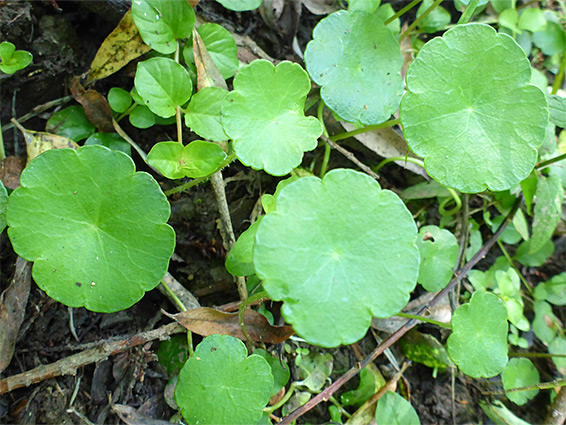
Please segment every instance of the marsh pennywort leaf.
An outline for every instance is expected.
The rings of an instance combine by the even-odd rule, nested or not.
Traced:
[[[462,305],[455,311],[451,321],[453,333],[449,337],[447,342],[448,352],[451,358],[464,374],[476,378],[483,377],[488,378],[499,374],[505,367],[508,361],[507,352],[508,352],[507,341],[508,326],[507,319],[508,314],[505,304],[494,294],[482,291],[473,292],[470,302]]]
[[[385,121],[397,110],[403,90],[403,82],[400,73],[403,61],[399,43],[391,32],[377,16],[361,11],[338,11],[321,20],[313,32],[313,39],[307,46],[305,53],[306,68],[311,78],[321,87],[321,97],[329,108],[346,121],[367,124],[376,124]]]
[[[259,217],[248,229],[241,234],[235,244],[230,251],[226,259],[225,266],[229,273],[235,276],[248,276],[254,274],[253,257],[253,251],[255,243],[255,237],[260,223],[263,217]]]
[[[550,56],[563,52],[566,46],[566,33],[559,22],[548,21],[545,30],[533,33],[533,41],[536,46],[540,48],[543,53]]]
[[[129,120],[132,125],[137,128],[144,129],[152,127],[156,122],[156,116],[147,106],[141,105],[137,105],[132,111],[129,115]]]
[[[223,100],[227,93],[226,90],[216,87],[204,87],[199,92],[192,96],[185,115],[185,125],[201,137],[205,139],[219,142],[229,139],[223,129],[221,121],[221,108]]]
[[[131,156],[131,147],[129,143],[124,140],[121,136],[116,133],[107,133],[99,132],[90,136],[84,143],[84,145],[101,145],[106,147],[112,150],[120,151],[130,156]]]
[[[317,146],[317,139],[322,133],[321,123],[315,117],[305,117],[303,112],[306,96],[310,90],[311,84],[307,74],[298,64],[284,61],[275,66],[267,60],[256,60],[241,69],[234,79],[234,90],[225,97],[222,106],[222,124],[226,133],[233,141],[233,148],[241,162],[255,169],[262,169],[273,175],[285,175],[300,164],[304,152],[312,150]]]
[[[548,119],[548,109],[545,97],[541,90],[529,84],[531,73],[529,61],[522,50],[510,36],[496,33],[493,28],[482,24],[469,24],[457,26],[427,43],[409,67],[407,75],[408,91],[401,102],[400,117],[406,139],[411,149],[425,160],[425,166],[430,175],[442,184],[467,193],[480,192],[486,189],[497,191],[509,189],[529,175],[537,160],[537,149],[544,141]]]
[[[553,311],[552,306],[545,301],[542,300],[534,301],[533,308],[535,315],[532,324],[533,331],[539,340],[547,344],[551,343],[556,338],[557,331],[560,327],[559,323]]]
[[[540,383],[540,376],[538,371],[532,362],[532,361],[526,358],[512,358],[507,365],[501,376],[504,389],[509,390],[515,388],[533,385]],[[514,403],[520,406],[525,404],[537,395],[539,391],[537,388],[533,390],[516,392],[510,392],[506,393],[506,397]]]
[[[381,189],[378,183],[366,175],[352,170],[336,169],[326,174],[323,180],[315,177],[304,177],[286,186],[278,196],[275,210],[264,217],[257,232],[253,259],[256,273],[264,282],[264,288],[272,299],[284,302],[281,312],[298,334],[313,344],[329,347],[352,343],[363,337],[370,325],[372,316],[388,317],[400,311],[406,304],[415,285],[419,267],[419,252],[415,244],[417,235],[414,221],[402,201],[392,192]]]
[[[89,121],[82,107],[80,106],[74,105],[61,110],[53,114],[46,123],[46,132],[65,137],[77,142],[87,138],[91,135],[95,133],[96,129],[94,125]]]
[[[194,27],[196,18],[193,10],[188,1],[154,0],[134,0],[132,3],[132,15],[134,22],[138,28],[142,39],[148,46],[161,53],[168,54],[175,52],[177,45],[176,39],[185,39],[190,35]]]
[[[271,395],[272,397],[276,394],[286,385],[290,378],[290,370],[288,366],[284,360],[274,357],[266,351],[262,349],[258,349],[253,352],[253,354],[263,357],[267,361],[271,368],[271,372],[274,379],[274,383]]]
[[[175,107],[182,105],[188,101],[192,92],[192,82],[186,69],[174,60],[162,57],[157,57],[145,61],[138,64],[134,82],[138,93],[144,101],[144,104],[155,114],[165,118],[175,115]],[[181,3],[179,2],[166,2],[169,3]]]
[[[263,413],[262,409],[267,405],[274,384],[270,366],[264,358],[254,354],[247,356],[247,350],[243,342],[231,336],[225,335],[212,335],[205,338],[196,348],[194,354],[186,363],[180,373],[175,391],[175,399],[187,423],[196,424],[256,424],[261,420]]]
[[[148,164],[156,168],[166,177],[172,179],[177,179],[185,177],[197,178],[207,176],[215,172],[222,162],[226,157],[225,152],[216,144],[209,142],[196,140],[185,146],[179,142],[160,142],[154,145],[148,156]]]
[[[128,155],[99,146],[85,146],[77,150],[65,149],[47,151],[32,161],[21,174],[21,186],[11,194],[8,204],[7,220],[10,227],[8,233],[14,249],[21,257],[33,262],[33,276],[38,286],[54,299],[72,307],[83,307],[96,312],[115,312],[129,307],[141,299],[145,292],[155,288],[165,274],[175,245],[175,232],[166,224],[170,213],[169,204],[157,183],[149,174],[135,171],[135,165]]]
[[[459,250],[458,243],[454,235],[450,231],[434,226],[424,226],[419,231],[419,237],[417,241],[421,258],[418,281],[428,292],[435,292],[441,290],[448,284],[453,274],[453,268],[455,267]]]
[[[219,3],[227,9],[238,12],[256,10],[261,4],[263,0],[217,0],[218,4]]]
[[[416,412],[410,403],[406,399],[399,395],[390,391],[388,391],[378,400],[375,413],[375,419],[378,424],[405,425],[420,425],[420,420]]]
[[[121,113],[125,112],[132,104],[132,97],[130,93],[125,90],[118,87],[112,87],[109,91],[107,96],[109,105],[114,112]]]

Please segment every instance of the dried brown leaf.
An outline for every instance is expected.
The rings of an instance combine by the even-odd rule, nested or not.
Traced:
[[[245,337],[239,323],[238,313],[229,313],[223,312],[210,308],[203,307],[173,315],[168,315],[184,327],[195,333],[204,336],[215,334],[230,335],[245,341]],[[291,326],[272,326],[263,315],[253,310],[248,309],[245,313],[244,318],[247,330],[252,340],[257,342],[272,343],[276,344],[286,341],[294,332]]]
[[[133,21],[130,10],[124,16],[118,25],[114,30],[104,41],[100,47],[91,65],[86,84],[89,84],[97,80],[105,78],[113,74],[122,68],[131,61],[148,52],[152,49],[143,43],[138,30]]]
[[[83,106],[86,115],[90,122],[101,132],[113,132],[114,130],[112,119],[112,111],[105,97],[93,89],[85,90],[81,84],[79,77],[74,77],[71,81],[70,90],[75,100]]]
[[[195,28],[193,31],[193,52],[195,63],[197,70],[197,90],[199,91],[205,87],[218,87],[227,90],[227,85],[216,65],[212,59],[202,39]]]
[[[12,156],[7,156],[0,166],[0,177],[5,187],[13,190],[20,186],[20,176],[26,164],[25,158]]]

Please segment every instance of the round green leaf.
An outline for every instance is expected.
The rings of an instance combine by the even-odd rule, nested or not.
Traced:
[[[132,3],[132,17],[139,30],[142,40],[149,46],[160,53],[169,54],[175,52],[177,45],[176,39],[184,39],[190,36],[195,24],[195,14],[188,1],[155,0],[134,0]]]
[[[204,87],[192,97],[188,106],[185,116],[185,125],[204,139],[220,142],[229,139],[225,133],[221,121],[221,109],[223,100],[227,93],[226,90],[216,87]]]
[[[390,391],[388,391],[378,400],[375,413],[375,419],[378,424],[403,425],[420,425],[420,420],[416,412],[410,403],[406,399],[399,395]]]
[[[256,349],[253,354],[258,355],[262,357],[267,361],[271,368],[271,372],[274,379],[274,383],[272,391],[271,396],[275,395],[286,385],[289,380],[290,376],[290,370],[287,364],[283,360],[283,365],[279,358],[275,358],[266,351],[262,349]]]
[[[551,305],[544,301],[535,301],[533,308],[535,315],[532,324],[533,331],[539,340],[547,344],[551,343],[555,338],[560,325],[556,317],[553,312]]]
[[[132,104],[132,97],[129,92],[123,89],[116,87],[114,87],[109,90],[108,95],[108,102],[111,108],[114,112],[121,113],[125,112]]]
[[[225,97],[222,107],[222,121],[225,133],[233,140],[233,148],[241,162],[255,169],[263,169],[274,176],[285,175],[300,164],[304,152],[312,150],[317,146],[317,139],[322,133],[322,126],[316,118],[303,116],[305,100],[311,86],[307,73],[297,64],[286,61],[282,62],[275,67],[271,62],[264,60],[256,60],[241,69],[234,79],[234,90]]]
[[[566,33],[559,23],[548,21],[545,30],[533,33],[533,41],[535,45],[541,49],[543,53],[550,56],[564,51],[566,44]]]
[[[448,284],[452,277],[453,273],[453,269],[457,261],[459,249],[458,243],[455,237],[450,231],[433,226],[425,226],[420,229],[417,244],[420,252],[421,258],[418,281],[428,292],[435,292],[441,290]]]
[[[188,350],[187,335],[174,335],[168,340],[160,341],[159,348],[157,354],[159,363],[163,365],[167,370],[168,374],[171,376],[177,374],[182,368],[188,358]]]
[[[152,127],[156,122],[156,115],[147,107],[142,105],[138,105],[132,111],[129,115],[129,120],[132,125],[137,128],[144,129]]]
[[[499,374],[506,366],[508,359],[507,337],[508,329],[507,319],[508,313],[505,304],[495,295],[489,292],[477,291],[472,296],[470,302],[461,306],[455,311],[451,321],[453,333],[447,340],[448,352],[451,358],[463,373],[475,378],[484,377],[488,378]]]
[[[0,232],[2,232],[6,226],[6,213],[8,198],[8,194],[6,189],[1,180],[0,181]]]
[[[381,189],[378,183],[366,175],[352,170],[338,169],[327,173],[322,181],[315,177],[304,177],[286,186],[278,196],[275,210],[264,217],[257,232],[253,259],[256,273],[264,282],[264,287],[272,299],[284,302],[281,311],[286,320],[293,325],[296,332],[311,343],[326,347],[352,343],[363,337],[370,325],[372,316],[388,317],[400,311],[408,303],[410,293],[415,287],[419,264],[419,253],[415,243],[417,234],[413,218],[403,203],[394,193]]]
[[[273,378],[269,364],[264,358],[258,355],[247,356],[247,350],[242,341],[227,335],[212,335],[205,338],[198,346],[181,371],[175,391],[175,398],[184,418],[189,424],[256,424],[261,420],[263,413],[262,409],[267,405],[273,386]]]
[[[558,336],[552,340],[548,347],[549,354],[559,354],[563,356],[566,355],[566,340],[563,336]],[[566,357],[551,357],[560,374],[566,375]]]
[[[564,272],[554,276],[549,280],[543,284],[538,285],[543,285],[547,292],[546,299],[549,302],[555,305],[560,305],[558,306],[566,305],[566,272]]]
[[[240,12],[243,11],[249,11],[257,9],[261,4],[263,0],[218,0],[216,1],[229,10]]]
[[[255,243],[255,237],[262,217],[259,217],[247,230],[242,233],[228,254],[226,259],[225,266],[229,273],[235,276],[248,276],[254,274],[255,272],[253,264],[253,250]]]
[[[166,224],[170,213],[169,203],[156,182],[149,174],[135,171],[135,165],[127,155],[99,146],[85,146],[77,150],[59,149],[47,151],[30,162],[21,176],[21,186],[11,194],[8,204],[7,220],[9,225],[8,233],[14,249],[21,257],[33,262],[33,276],[38,286],[54,299],[72,307],[84,306],[91,311],[112,312],[127,308],[141,299],[145,292],[156,287],[166,272],[175,244],[175,232]]]
[[[31,53],[21,50],[15,51],[15,45],[5,41],[0,44],[0,71],[1,71],[7,74],[12,74],[28,66],[32,61],[33,57]]]
[[[16,49],[14,44],[7,41],[3,41],[0,45],[0,61],[5,62],[9,61],[12,57]]]
[[[409,67],[407,78],[408,91],[401,102],[400,117],[406,139],[413,152],[425,159],[425,167],[430,175],[444,185],[467,193],[480,192],[488,188],[494,191],[501,191],[511,188],[529,175],[537,160],[537,149],[544,141],[548,119],[548,109],[544,92],[530,84],[530,64],[523,51],[512,38],[504,34],[497,34],[493,28],[482,24],[469,24],[457,26],[427,43]]]
[[[148,155],[148,164],[158,169],[166,177],[172,179],[177,179],[185,177],[197,178],[207,176],[215,172],[226,157],[225,151],[214,143],[196,140],[185,146],[178,142],[160,142],[155,145]]]
[[[530,360],[526,358],[512,358],[507,365],[501,376],[504,389],[506,390],[533,385],[540,383],[540,377],[538,371]],[[535,397],[539,391],[538,389],[528,391],[512,392],[506,393],[507,398],[519,406],[526,404],[531,399]]]
[[[228,79],[234,76],[239,66],[239,61],[237,57],[237,46],[233,36],[223,27],[217,24],[211,23],[207,23],[198,27],[197,31],[201,37],[210,55],[224,79]]]
[[[547,22],[544,16],[542,10],[537,8],[528,8],[523,10],[518,22],[518,28],[534,32],[541,31],[545,31]]]
[[[313,40],[308,44],[304,55],[307,69],[310,76],[321,87],[321,96],[327,106],[347,122],[360,122],[364,124],[376,124],[385,121],[397,110],[403,90],[403,82],[400,72],[403,62],[399,43],[391,32],[377,16],[360,11],[347,12],[342,10],[334,13],[320,21],[313,31]]]
[[[451,15],[445,8],[438,6],[423,19],[419,25],[420,30],[425,33],[434,33],[444,29],[451,21]],[[419,7],[417,11],[417,18],[419,17],[427,10],[432,6],[434,0],[424,0]]]
[[[112,150],[120,151],[125,153],[131,157],[131,146],[121,136],[116,133],[104,133],[100,132],[94,134],[87,139],[84,143],[84,145],[101,145],[106,147]]]
[[[151,111],[160,116],[166,118],[175,115],[175,107],[182,105],[188,101],[192,92],[192,83],[189,75],[185,68],[171,59],[161,57],[157,57],[139,63],[134,81],[137,91]],[[180,3],[178,2],[168,2],[171,3]]]
[[[47,122],[46,127],[46,131],[61,136],[66,137],[76,142],[80,141],[95,133],[96,129],[94,125],[87,118],[83,108],[76,105],[68,107],[57,112],[52,115]]]

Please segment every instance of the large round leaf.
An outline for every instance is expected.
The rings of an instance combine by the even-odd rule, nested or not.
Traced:
[[[413,152],[425,159],[425,166],[430,175],[444,185],[467,193],[480,192],[486,189],[502,191],[514,186],[529,175],[537,160],[537,149],[544,141],[548,119],[547,101],[541,90],[529,84],[531,72],[530,64],[523,51],[512,38],[482,24],[468,24],[458,26],[446,32],[443,37],[433,39],[425,45],[410,66],[407,75],[408,91],[401,102],[400,117],[406,139]]]
[[[276,66],[265,60],[256,60],[241,69],[234,79],[234,90],[224,98],[222,109],[222,121],[226,134],[234,141],[233,147],[238,157],[244,164],[256,169],[263,169],[272,175],[285,175],[300,164],[304,152],[312,150],[317,146],[317,139],[322,133],[321,123],[315,117],[305,117],[303,112],[305,100],[311,86],[307,73],[297,64],[285,61]]]
[[[188,1],[154,0],[136,0],[132,2],[132,15],[134,22],[139,29],[142,40],[149,46],[160,53],[167,54],[175,52],[177,45],[176,39],[184,39],[190,36],[195,24],[195,14],[191,6]]]
[[[272,299],[283,302],[282,313],[298,334],[313,344],[328,347],[352,343],[363,337],[370,325],[372,316],[388,317],[400,311],[408,302],[410,292],[415,288],[419,267],[419,252],[415,244],[417,236],[416,227],[411,215],[403,203],[394,193],[381,189],[378,183],[366,175],[352,170],[338,169],[330,172],[321,180],[315,177],[302,178],[284,188],[277,199],[276,210],[265,216],[258,228],[253,258],[256,273],[264,282],[264,288]]]
[[[194,424],[257,424],[262,418],[264,408],[269,401],[274,383],[270,365],[263,357],[256,355],[247,356],[247,350],[244,344],[236,338],[228,335],[212,335],[205,338],[197,347],[193,355],[186,363],[180,373],[175,391],[175,399],[187,423]]]
[[[192,83],[189,75],[185,68],[171,59],[161,57],[157,57],[138,63],[135,79],[135,88],[144,101],[145,105],[154,113],[164,118],[167,118],[175,115],[176,107],[182,105],[188,101],[192,92]]]
[[[470,302],[461,306],[455,311],[451,321],[453,332],[447,342],[449,355],[462,372],[474,378],[484,377],[488,378],[499,374],[506,366],[508,359],[507,354],[508,350],[507,341],[508,325],[507,321],[508,313],[505,304],[494,294],[482,291],[478,291],[473,294]]]
[[[144,292],[154,288],[166,272],[175,244],[174,230],[166,224],[170,213],[170,207],[158,184],[149,174],[135,171],[135,164],[126,154],[95,145],[82,147],[76,151],[68,149],[49,150],[32,161],[21,175],[21,187],[14,191],[8,202],[7,220],[10,227],[8,233],[15,251],[26,260],[34,262],[33,275],[36,282],[51,298],[73,307],[84,306],[88,309],[100,312],[112,312],[128,308],[143,297]]]
[[[322,87],[321,96],[327,106],[345,120],[351,122],[359,121],[364,124],[376,124],[387,120],[398,108],[403,90],[403,82],[400,73],[403,61],[399,43],[392,33],[376,15],[360,11],[338,11],[322,20],[314,29],[313,40],[309,43],[305,52],[305,60],[308,72],[312,79]]]

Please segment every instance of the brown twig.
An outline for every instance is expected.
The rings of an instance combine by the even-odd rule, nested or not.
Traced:
[[[321,139],[325,142],[332,148],[339,152],[356,165],[367,174],[373,178],[379,181],[379,176],[369,167],[360,161],[350,152],[341,146],[336,143],[332,141],[326,136],[322,135]]]
[[[374,349],[363,361],[358,363],[327,388],[300,407],[282,419],[281,425],[288,425],[318,404],[322,401],[327,401],[338,389],[361,371],[366,366],[373,361],[402,337],[406,333],[418,323],[415,319],[410,319],[402,325],[390,336]],[[458,273],[445,288],[441,291],[429,302],[428,306],[424,306],[418,313],[420,317],[430,308],[434,306],[456,286],[480,260],[484,258],[494,244],[510,222],[518,209],[521,201],[521,196],[515,202],[512,208],[506,218],[497,231],[466,264],[462,267]]]
[[[101,341],[98,347],[75,354],[50,364],[43,365],[23,373],[0,380],[0,395],[4,394],[16,389],[25,387],[45,380],[64,375],[75,375],[78,368],[85,366],[85,365],[105,360],[110,356],[114,355],[136,346],[141,345],[153,340],[166,338],[173,334],[185,332],[184,328],[176,323],[170,323],[153,330],[137,334],[131,337],[115,341]]]

